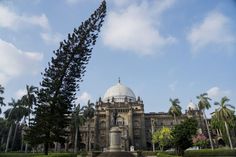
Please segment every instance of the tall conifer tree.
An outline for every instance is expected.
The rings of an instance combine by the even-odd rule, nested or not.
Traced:
[[[48,152],[49,144],[53,142],[58,142],[62,143],[65,142],[65,138],[67,135],[66,129],[69,125],[69,117],[73,103],[74,103],[76,91],[80,90],[79,89],[79,85],[86,70],[86,65],[91,57],[92,47],[95,43],[99,33],[105,17],[106,13],[106,3],[107,2],[103,1],[98,9],[91,15],[89,19],[85,21],[80,25],[78,29],[74,29],[74,31],[72,34],[68,34],[68,39],[61,42],[58,50],[54,51],[55,56],[51,60],[48,66],[45,70],[43,74],[43,80],[41,83],[41,88],[38,93],[38,101],[36,105],[35,118],[28,132],[28,138],[29,142],[33,145],[44,144],[44,152],[47,156]]]

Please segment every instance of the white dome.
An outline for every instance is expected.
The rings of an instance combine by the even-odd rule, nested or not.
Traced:
[[[110,103],[114,97],[114,99],[115,102],[124,102],[127,97],[127,101],[131,101],[134,102],[135,100],[135,95],[133,91],[129,88],[123,85],[120,82],[115,85],[109,88],[106,92],[103,98],[103,101],[107,102],[109,99]]]
[[[188,110],[198,110],[197,104],[196,106],[191,100],[187,107]]]

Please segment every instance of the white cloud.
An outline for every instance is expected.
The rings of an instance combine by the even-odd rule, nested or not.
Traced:
[[[231,94],[232,93],[228,90],[223,90],[216,86],[211,88],[207,91],[209,97],[216,100],[217,101],[219,101],[222,97],[227,96],[229,97]]]
[[[21,97],[27,93],[26,89],[20,89],[14,94],[16,95],[16,99],[18,99],[23,98]]]
[[[187,40],[191,43],[193,51],[194,52],[195,52],[209,45],[214,45],[218,47],[221,46],[225,48],[224,50],[231,47],[236,44],[236,38],[235,36],[230,29],[230,25],[231,21],[228,17],[224,16],[221,12],[213,11],[208,14],[200,24],[195,24],[187,35]]]
[[[40,34],[42,39],[43,39],[45,43],[50,44],[59,44],[60,41],[62,41],[63,37],[60,33],[53,33],[55,34],[51,33],[47,32],[49,33],[42,33]]]
[[[111,11],[108,15],[107,20],[104,27],[103,36],[102,34],[104,44],[113,48],[131,51],[143,55],[155,53],[160,53],[161,49],[165,46],[174,42],[176,39],[170,36],[166,37],[160,34],[160,32],[157,27],[159,19],[161,14],[171,6],[172,6],[175,1],[173,0],[168,0],[164,1],[161,1],[150,3],[143,1],[139,4],[131,4],[125,9],[122,8],[117,11]]]
[[[92,100],[90,99],[92,98],[90,94],[86,92],[84,92],[78,97],[76,102],[81,104],[82,106],[87,105],[88,100]]]
[[[18,76],[22,74],[31,74],[38,70],[37,69],[39,65],[39,60],[40,62],[43,58],[43,54],[42,53],[32,52],[23,51],[19,49],[12,44],[1,39],[0,40],[0,57],[0,84],[6,84],[8,80],[14,77]]]
[[[7,28],[12,30],[16,30],[19,28],[26,27],[30,25],[38,26],[39,27],[46,30],[50,29],[50,27],[47,16],[45,14],[37,15],[27,15],[15,13],[15,12],[6,6],[0,4],[0,27]]]

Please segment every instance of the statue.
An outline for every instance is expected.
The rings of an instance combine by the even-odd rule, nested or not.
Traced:
[[[114,108],[113,113],[113,125],[116,126],[117,122],[118,113],[116,108],[115,110]]]

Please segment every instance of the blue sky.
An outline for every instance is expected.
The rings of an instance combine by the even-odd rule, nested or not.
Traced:
[[[92,57],[87,67],[87,71],[78,93],[78,101],[84,105],[89,98],[94,102],[104,95],[105,91],[111,86],[117,83],[120,76],[121,82],[131,88],[135,94],[143,99],[145,106],[145,112],[158,112],[167,111],[170,106],[169,98],[179,98],[184,112],[190,100],[197,104],[196,96],[206,91],[214,101],[219,101],[221,97],[227,96],[231,99],[230,104],[236,106],[236,74],[235,70],[236,64],[236,1],[232,0],[161,0],[107,0],[108,10],[102,31],[92,53]],[[0,0],[0,82],[5,88],[4,96],[7,103],[12,98],[19,98],[24,94],[26,84],[38,86],[41,79],[41,74],[52,56],[52,51],[57,49],[61,40],[66,39],[68,33],[72,32],[73,28],[78,26],[99,6],[100,0],[26,0],[22,1],[16,0]],[[214,104],[213,107],[208,113],[214,110]]]

